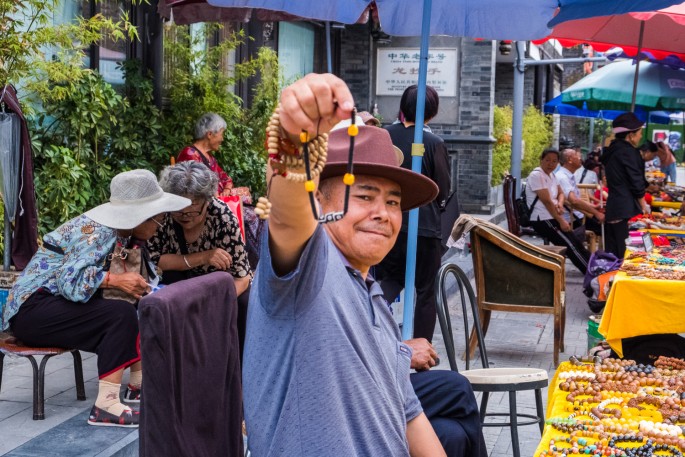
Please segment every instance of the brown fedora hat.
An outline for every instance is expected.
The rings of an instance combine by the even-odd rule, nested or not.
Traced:
[[[401,209],[405,211],[422,206],[434,200],[438,193],[438,187],[430,178],[398,166],[397,159],[389,133],[383,129],[376,127],[361,125],[359,129],[359,134],[355,137],[354,158],[354,174],[386,178],[400,185],[402,195],[401,200]],[[328,146],[328,160],[321,174],[321,180],[341,176],[346,173],[350,139],[345,128],[330,132]]]

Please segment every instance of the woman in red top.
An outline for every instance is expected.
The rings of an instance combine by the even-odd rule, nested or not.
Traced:
[[[203,163],[210,169],[216,173],[219,179],[218,190],[218,196],[229,196],[233,187],[233,182],[226,172],[221,168],[212,152],[218,150],[222,143],[227,125],[224,119],[216,113],[205,113],[197,122],[195,128],[194,143],[190,146],[185,147],[179,154],[176,161],[178,162],[187,161],[195,161]]]

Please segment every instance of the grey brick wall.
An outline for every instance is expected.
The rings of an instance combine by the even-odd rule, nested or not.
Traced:
[[[587,125],[588,121],[586,119],[582,119],[564,116],[560,116],[559,138],[568,138],[574,141],[575,145],[585,145],[587,142],[587,135],[581,135],[580,128],[582,124]],[[582,64],[568,64],[564,66],[562,78],[562,90],[566,89],[583,77],[583,68]],[[582,57],[582,46],[577,47],[565,49],[564,57]]]
[[[494,58],[495,47],[492,42],[463,39],[459,41],[458,105],[454,123],[430,124],[433,131],[444,138],[447,144],[450,157],[452,177],[452,189],[457,191],[463,211],[482,213],[490,213],[494,212],[495,202],[489,202],[492,147],[492,109],[494,102],[495,89]],[[366,25],[346,26],[341,37],[341,48],[340,75],[347,83],[360,109],[370,109],[372,101],[370,78],[374,71],[371,67],[373,60],[369,30]],[[407,40],[394,40],[403,45],[419,47],[418,37],[415,44],[407,44]]]
[[[513,64],[509,63],[497,63],[495,67],[496,74],[495,85],[495,105],[500,106],[513,105]],[[527,67],[525,72],[524,95],[524,107],[533,103],[534,95],[534,78],[535,76],[533,67]]]
[[[489,213],[494,212],[495,202],[489,202],[492,153],[492,136],[493,111],[495,92],[495,73],[493,72],[496,46],[490,41],[479,41],[463,39],[461,49],[462,61],[459,91],[460,98],[458,124],[452,129],[447,126],[442,126],[441,132],[447,143],[452,167],[453,187],[457,192],[464,212]]]
[[[341,34],[341,47],[340,77],[347,83],[360,110],[370,110],[369,89],[369,80],[372,70],[370,67],[370,40],[369,29],[367,25],[354,25],[345,27]]]

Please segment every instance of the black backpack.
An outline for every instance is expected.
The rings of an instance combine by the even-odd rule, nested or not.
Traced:
[[[528,207],[527,202],[525,190],[525,186],[524,186],[521,193],[520,197],[515,200],[515,206],[520,227],[529,227],[531,224],[530,216],[531,216],[533,209],[539,198],[537,194],[531,205],[532,206]]]

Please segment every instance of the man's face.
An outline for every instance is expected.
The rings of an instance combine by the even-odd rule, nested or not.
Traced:
[[[636,147],[639,145],[642,139],[643,133],[643,129],[641,128],[637,130],[628,134],[626,138],[629,143]]]
[[[339,221],[324,225],[334,243],[347,259],[353,267],[365,274],[370,267],[380,262],[393,247],[401,226],[402,216],[400,205],[401,197],[400,186],[394,182],[384,178],[361,175],[355,177],[355,183],[351,188],[348,210],[344,218]],[[328,179],[324,192],[320,192],[319,197],[324,213],[339,211],[343,208],[345,187],[340,176]]]
[[[566,166],[570,171],[574,172],[580,168],[582,164],[581,152],[575,150],[567,157]]]

